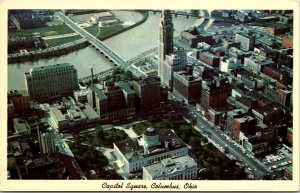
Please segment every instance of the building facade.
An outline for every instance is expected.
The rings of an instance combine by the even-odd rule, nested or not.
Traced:
[[[206,114],[209,108],[219,108],[226,107],[227,105],[227,98],[229,95],[228,82],[226,78],[218,77],[214,77],[214,79],[212,80],[202,80],[202,84],[201,101],[201,107],[203,111],[204,112],[201,113]]]
[[[160,107],[161,97],[161,92],[160,81],[158,77],[149,77],[138,81],[134,81],[133,84],[133,90],[135,91],[136,97],[136,108],[137,112],[141,113],[150,111],[156,108]]]
[[[8,101],[11,101],[11,105],[12,103],[14,113],[22,113],[20,114],[27,112],[30,108],[31,107],[30,102],[30,98],[28,92],[25,90],[12,90],[8,92]],[[12,109],[9,104],[8,108],[9,106],[10,111],[12,111]]]
[[[245,51],[249,51],[254,49],[253,48],[255,43],[255,37],[248,34],[242,33],[237,33],[235,37],[235,40],[241,43],[240,46],[241,49]]]
[[[157,130],[153,128],[147,128],[143,134],[137,138],[130,139],[119,142],[113,144],[114,148],[114,153],[118,160],[120,161],[121,165],[127,173],[142,171],[142,168],[145,166],[151,165],[167,158],[172,158],[184,156],[188,156],[188,147],[173,131],[169,130],[161,133]]]
[[[173,88],[173,76],[174,72],[181,70],[183,70],[186,64],[186,56],[184,50],[178,50],[174,52],[176,53],[171,53],[168,55],[166,55],[166,58],[164,62],[163,63],[161,78],[161,82],[169,88],[169,90],[172,90]]]
[[[31,99],[32,100],[41,102],[61,97],[65,96],[72,95],[74,90],[78,89],[78,83],[77,70],[74,66],[67,63],[59,64],[49,66],[39,67],[32,68],[29,73],[25,73],[25,85]]]
[[[55,139],[55,133],[50,131],[51,132],[44,132],[40,133],[40,144],[41,152],[44,153],[54,153],[56,152]]]
[[[162,12],[161,19],[159,27],[158,54],[159,59],[158,66],[158,76],[161,77],[163,73],[163,68],[165,58],[166,60],[166,55],[167,55],[173,52],[173,32],[174,30],[172,20],[172,16],[170,10],[163,10]]]
[[[188,74],[188,72],[184,71],[177,71],[179,72],[174,72],[174,79],[173,83],[174,93],[178,95],[183,98],[184,101],[189,104],[196,104],[194,103],[200,102],[201,92],[201,79],[199,78],[194,78],[191,74],[193,73]]]
[[[88,103],[93,107],[100,116],[101,120],[110,120],[115,119],[121,117],[135,115],[135,92],[126,85],[119,86],[110,81],[106,81],[101,89],[98,85],[92,85],[92,88],[89,89],[88,99]]]
[[[170,158],[164,159],[159,162],[155,164],[143,167],[143,180],[192,180],[197,178],[197,164],[189,155],[175,158]]]

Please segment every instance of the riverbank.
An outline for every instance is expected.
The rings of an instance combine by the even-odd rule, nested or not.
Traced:
[[[70,43],[64,44],[60,46],[57,46],[35,51],[22,53],[12,54],[8,55],[8,64],[14,63],[18,63],[26,61],[32,61],[44,58],[48,58],[61,56],[69,53],[74,51],[85,47],[89,45],[87,41],[83,39],[81,39]]]
[[[89,43],[83,39],[79,39],[68,43],[51,47],[45,49],[22,53],[17,53],[8,55],[8,64],[14,63],[18,63],[26,61],[31,61],[46,58],[56,57],[67,54],[74,51],[85,47],[89,45]],[[148,12],[134,11],[143,15],[143,18],[139,21],[132,25],[125,28],[112,28],[115,30],[110,30],[108,31],[103,35],[98,38],[98,39],[102,41],[110,38],[121,33],[131,29],[140,25],[146,21],[148,17]],[[71,37],[69,38],[73,38],[75,37]]]

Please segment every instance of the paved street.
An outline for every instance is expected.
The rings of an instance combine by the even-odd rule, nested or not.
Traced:
[[[210,133],[209,138],[222,147],[228,147],[229,151],[229,153],[233,155],[236,159],[244,163],[246,167],[251,169],[254,172],[252,172],[256,179],[260,179],[266,174],[270,172],[263,164],[257,160],[252,156],[243,152],[241,148],[238,147],[231,142],[227,140],[220,130],[216,129],[216,126],[209,122],[201,115],[195,110],[193,110],[193,111],[196,116],[197,120],[197,124],[195,125],[195,129],[202,134],[205,135],[205,133]]]

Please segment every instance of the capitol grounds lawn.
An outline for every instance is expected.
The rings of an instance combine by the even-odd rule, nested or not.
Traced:
[[[186,143],[191,146],[191,150],[194,155],[195,160],[202,171],[200,175],[200,179],[217,180],[233,180],[246,179],[246,174],[244,170],[239,168],[235,163],[235,161],[229,159],[204,137],[192,128],[192,126],[183,120],[165,119],[159,121],[138,123],[133,126],[133,130],[137,135],[141,135],[144,129],[148,127],[153,127],[162,131],[169,129],[173,129],[179,138],[180,138]]]
[[[54,46],[52,47],[64,44],[78,40],[82,38],[80,35],[76,35],[74,36],[66,37],[62,38],[58,38],[46,40],[44,41],[50,46]]]
[[[31,35],[35,32],[40,32],[41,36],[48,36],[64,34],[73,33],[75,32],[70,28],[66,25],[64,24],[62,25],[58,25],[42,27],[38,28],[28,29],[23,29],[11,32],[8,32],[8,35],[11,36],[33,36]]]
[[[114,166],[110,165],[108,161],[104,155],[98,150],[91,146],[86,146],[80,145],[76,143],[69,143],[69,146],[82,170],[87,178],[88,179],[122,179],[114,170]],[[92,174],[91,171],[95,171]]]
[[[123,179],[114,171],[116,166],[110,165],[108,161],[101,151],[95,148],[100,146],[105,147],[112,148],[114,143],[128,138],[127,134],[124,131],[113,128],[109,130],[104,131],[102,127],[98,126],[94,134],[88,134],[84,136],[81,136],[77,134],[74,134],[74,141],[69,143],[68,143],[70,148],[83,171],[88,179]],[[95,173],[90,173],[91,169],[95,171]]]

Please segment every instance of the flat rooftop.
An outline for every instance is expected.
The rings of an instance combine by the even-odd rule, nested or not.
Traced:
[[[161,143],[160,145],[157,145],[147,149],[149,153],[145,154],[144,153],[144,146],[139,144],[140,139],[141,141],[142,135],[137,138],[129,139],[119,142],[114,143],[115,145],[125,157],[128,160],[135,160],[143,158],[162,153],[171,151],[182,148],[187,147],[185,143],[172,131],[171,130],[167,130],[167,131],[159,133],[159,139]],[[168,141],[169,143],[167,150],[165,147],[165,143],[164,142]]]
[[[184,156],[175,158],[169,158],[162,160],[161,161],[161,162],[147,166],[144,167],[144,171],[145,169],[153,178],[163,176],[168,174],[173,173],[177,171],[183,171],[190,168],[195,167],[197,167],[197,163],[189,156],[188,155]]]

